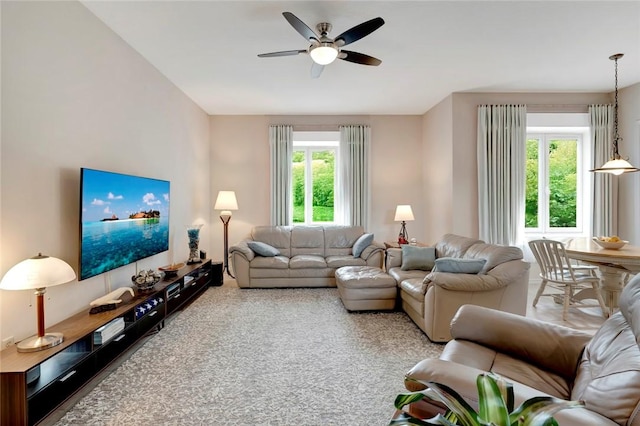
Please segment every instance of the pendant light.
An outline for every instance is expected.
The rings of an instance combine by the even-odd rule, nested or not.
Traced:
[[[613,148],[611,159],[599,168],[591,170],[591,172],[604,173],[610,173],[615,175],[619,175],[625,173],[638,172],[640,169],[634,167],[625,159],[621,158],[618,149],[619,141],[623,139],[619,137],[618,128],[618,60],[624,56],[621,52],[610,56],[609,59],[615,61],[615,93],[614,116],[614,135],[612,144]]]

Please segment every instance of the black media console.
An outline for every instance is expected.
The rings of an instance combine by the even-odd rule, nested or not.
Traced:
[[[211,285],[220,285],[217,278],[213,283],[212,260],[206,259],[201,263],[188,265],[171,277],[165,277],[150,292],[137,292],[134,297],[119,304],[115,310],[89,315],[89,309],[47,329],[48,332],[62,332],[64,336],[63,344],[38,352],[18,353],[15,345],[0,352],[0,425],[34,425],[42,420],[136,342],[150,332],[161,329],[166,318],[197,298]],[[124,329],[102,342],[99,329],[113,320],[124,323]]]

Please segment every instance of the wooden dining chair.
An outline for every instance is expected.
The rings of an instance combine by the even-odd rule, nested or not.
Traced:
[[[551,296],[557,301],[561,301],[563,306],[563,320],[565,320],[569,306],[584,307],[600,307],[605,317],[609,317],[609,310],[605,305],[599,288],[600,280],[593,268],[574,267],[566,253],[564,244],[559,241],[543,239],[529,241],[529,246],[540,268],[540,277],[542,281],[533,301],[534,308],[541,296]],[[587,299],[597,299],[597,304],[583,301]],[[547,287],[555,291],[544,293]]]

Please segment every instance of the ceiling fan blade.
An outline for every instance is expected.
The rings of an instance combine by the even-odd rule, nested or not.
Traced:
[[[295,50],[281,51],[268,53],[258,54],[258,57],[273,57],[292,56],[297,55],[301,53],[305,53],[308,51],[303,49],[304,50]]]
[[[339,54],[338,58],[343,60],[359,64],[374,66],[380,65],[382,61],[374,57],[364,54],[356,52],[344,50],[341,50],[340,54]]]
[[[324,68],[324,65],[317,64],[316,62],[313,62],[311,70],[311,77],[315,79],[319,78]]]
[[[296,31],[309,41],[313,40],[318,41],[318,37],[315,32],[308,27],[305,23],[298,18],[291,12],[283,12],[283,15],[288,22],[293,26]]]
[[[385,22],[381,17],[375,18],[360,24],[344,32],[335,38],[335,42],[338,47],[344,46],[354,42],[366,36],[381,27]]]

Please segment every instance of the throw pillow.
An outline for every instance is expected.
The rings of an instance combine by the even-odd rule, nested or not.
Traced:
[[[247,244],[251,250],[255,252],[257,256],[268,257],[272,257],[276,256],[280,254],[279,250],[272,246],[262,242],[256,241],[248,241]]]
[[[478,274],[483,268],[486,262],[486,259],[465,259],[459,258],[443,257],[435,260],[434,271],[441,272],[455,273]]]
[[[436,254],[435,247],[418,247],[405,244],[401,246],[402,248],[402,259],[401,270],[405,271],[408,270],[431,270],[434,265]]]
[[[365,248],[369,246],[372,242],[375,234],[370,233],[366,233],[361,235],[358,239],[354,244],[352,249],[354,257],[360,257]]]

